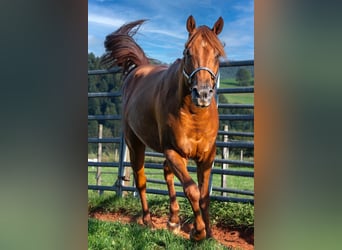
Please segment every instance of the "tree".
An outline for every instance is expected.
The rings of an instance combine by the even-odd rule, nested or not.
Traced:
[[[236,76],[236,81],[238,82],[239,86],[248,86],[251,82],[251,75],[249,71],[250,70],[248,70],[244,68],[241,68],[237,71]]]

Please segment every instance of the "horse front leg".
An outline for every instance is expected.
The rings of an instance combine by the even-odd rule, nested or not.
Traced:
[[[190,239],[198,241],[204,239],[206,236],[205,224],[203,220],[201,215],[201,211],[199,203],[200,199],[200,192],[196,184],[189,174],[187,168],[187,160],[179,155],[176,151],[170,149],[164,152],[167,160],[167,164],[182,184],[184,193],[191,205],[194,215],[195,219],[194,223],[194,227],[190,233]]]
[[[176,191],[174,185],[174,175],[172,171],[168,165],[166,159],[164,162],[164,176],[167,186],[169,194],[170,202],[170,212],[169,219],[167,225],[168,229],[174,233],[178,233],[180,229],[180,222],[178,214],[179,212],[179,207],[178,203],[176,199]]]
[[[208,161],[210,162],[197,163],[197,171],[198,185],[200,192],[200,206],[203,220],[205,224],[206,233],[206,237],[209,238],[212,236],[211,233],[210,223],[209,208],[210,199],[209,194],[209,183],[212,165],[214,161]]]

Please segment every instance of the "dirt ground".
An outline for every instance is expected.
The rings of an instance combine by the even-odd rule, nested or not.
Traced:
[[[215,240],[228,247],[233,247],[234,249],[253,250],[254,248],[254,231],[246,231],[234,229],[230,229],[225,227],[220,227],[216,225],[212,225],[212,233]],[[141,218],[134,218],[118,213],[103,213],[97,212],[88,216],[105,221],[119,221],[123,223],[127,223],[136,222],[142,224]],[[152,217],[153,225],[158,229],[166,229],[167,221],[167,217]],[[184,223],[181,228],[180,235],[189,240],[189,233],[193,225]]]

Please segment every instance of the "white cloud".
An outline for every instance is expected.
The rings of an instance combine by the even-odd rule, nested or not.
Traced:
[[[108,17],[101,15],[93,14],[89,13],[91,14],[88,14],[88,22],[93,23],[99,24],[102,25],[108,25],[114,27],[118,27],[124,23],[125,22],[124,20],[119,18]]]
[[[255,58],[254,57],[254,5],[252,0],[249,4],[240,4],[233,7],[237,12],[235,19],[227,21],[223,32],[221,38],[226,44],[225,48],[228,55],[228,59],[234,59],[237,57],[240,61],[240,58],[251,59]]]
[[[164,35],[175,38],[180,39],[184,39],[187,37],[183,35],[182,34],[182,33],[178,31],[167,30],[155,29],[145,29],[146,33],[147,32],[158,34]]]

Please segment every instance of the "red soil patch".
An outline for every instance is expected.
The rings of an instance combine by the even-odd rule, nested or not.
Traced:
[[[234,249],[253,250],[254,248],[254,230],[245,230],[231,229],[226,227],[222,227],[217,225],[212,225],[212,232],[213,238],[219,242],[223,245],[229,247],[233,247]],[[118,213],[107,213],[95,212],[88,216],[99,220],[106,221],[118,221],[124,223],[130,223],[135,222],[143,225],[141,217],[132,217]],[[153,216],[152,219],[153,224],[156,229],[166,229],[168,217],[157,217]],[[193,226],[192,224],[184,223],[182,226],[179,234],[184,238],[189,239],[189,232]]]

